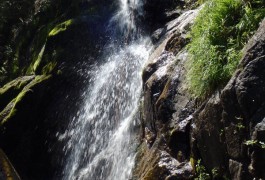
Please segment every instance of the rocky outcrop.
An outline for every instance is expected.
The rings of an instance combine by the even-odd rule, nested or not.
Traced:
[[[234,75],[230,81],[220,93],[217,93],[205,103],[204,107],[198,112],[194,122],[196,128],[194,128],[194,137],[197,141],[197,146],[204,163],[209,170],[216,169],[223,175],[224,170],[233,179],[265,178],[262,170],[264,166],[264,149],[263,122],[265,109],[264,108],[264,83],[265,75],[262,69],[265,67],[264,58],[265,38],[264,34],[265,30],[265,19],[256,33],[245,47],[243,57],[240,64],[240,69]]]
[[[143,137],[145,140],[140,147],[137,162],[137,166],[134,171],[135,179],[192,179],[194,175],[193,165],[190,161],[191,148],[190,145],[190,126],[193,118],[192,114],[194,111],[194,102],[190,97],[185,86],[185,63],[188,57],[187,52],[184,48],[189,41],[186,35],[192,22],[199,10],[194,10],[188,11],[176,19],[166,24],[162,31],[158,30],[155,32],[163,32],[155,37],[158,45],[152,54],[148,63],[143,71],[144,93],[142,124],[144,130]]]
[[[144,92],[142,123],[143,128],[143,143],[139,148],[139,152],[137,160],[137,165],[134,172],[135,179],[191,179],[197,176],[215,179],[242,179],[265,178],[263,170],[264,166],[264,158],[265,148],[264,141],[265,83],[265,75],[263,69],[265,65],[265,50],[265,20],[261,23],[260,27],[244,48],[243,56],[238,69],[226,86],[213,94],[204,101],[194,100],[186,89],[185,78],[185,62],[188,61],[188,55],[184,48],[189,40],[185,35],[191,22],[184,23],[185,27],[178,24],[180,17],[174,21],[176,26],[168,25],[156,31],[153,35],[153,41],[158,44],[152,55],[149,62],[143,72]],[[191,18],[192,10],[186,13],[186,19]]]

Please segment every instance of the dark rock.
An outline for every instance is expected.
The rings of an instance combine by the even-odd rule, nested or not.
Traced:
[[[19,176],[11,163],[8,158],[2,150],[1,148],[0,151],[0,179],[3,180],[8,179],[17,180],[21,180]]]
[[[191,179],[193,176],[193,169],[189,161],[190,151],[189,140],[190,122],[192,118],[190,115],[192,110],[188,110],[189,98],[185,96],[185,90],[182,85],[183,76],[185,69],[182,67],[187,57],[184,52],[180,52],[176,59],[171,54],[169,57],[166,51],[158,59],[157,63],[148,64],[147,67],[148,73],[144,71],[145,78],[149,77],[146,82],[144,90],[145,94],[144,98],[144,115],[143,120],[146,127],[153,125],[151,131],[156,134],[156,139],[151,148],[152,149],[164,149],[164,151],[158,152],[156,159],[153,165],[149,164],[147,172],[140,172],[139,177],[153,179]],[[167,126],[176,129],[170,134],[165,131]],[[141,167],[142,165],[141,161],[137,166]],[[145,152],[147,159],[152,158],[147,156],[147,152]],[[164,139],[164,143],[156,143],[159,142],[163,142],[162,139]],[[177,119],[172,120],[175,116]],[[167,62],[167,66],[163,65]],[[168,124],[172,122],[172,125]],[[183,98],[176,98],[181,97]]]
[[[179,15],[179,11],[174,10],[177,6],[181,8],[181,6],[183,6],[185,2],[180,0],[181,1],[169,0],[146,0],[144,7],[144,10],[146,14],[146,17],[145,15],[146,22],[149,22],[149,27],[152,27],[155,28],[151,30],[153,30],[156,28],[175,18]]]
[[[174,34],[170,39],[167,44],[165,48],[165,50],[172,52],[174,53],[172,54],[177,54],[188,42],[187,43],[187,39],[183,38],[180,33],[178,34]]]
[[[197,114],[194,119],[195,125],[193,129],[194,134],[194,138],[196,139],[200,155],[201,156],[206,167],[210,169],[210,170],[215,168],[219,169],[223,169],[227,158],[226,155],[226,150],[223,137],[224,133],[224,127],[222,121],[222,107],[220,101],[219,93],[216,93],[205,105]]]
[[[231,176],[232,179],[236,179],[240,180],[243,179],[243,171],[242,173],[243,169],[242,164],[236,161],[230,159],[229,162],[229,169]]]
[[[154,141],[155,141],[156,135],[152,132],[146,127],[145,126],[144,137],[145,135],[146,144],[147,144],[149,148],[153,145]]]
[[[153,63],[148,65],[145,69],[143,74],[143,78],[146,79],[148,78],[144,86],[144,108],[143,106],[144,115],[143,120],[144,118],[145,123],[144,123],[151,131],[156,132],[156,123],[157,116],[155,106],[156,103],[159,98],[170,75],[170,74],[167,73],[167,66],[165,66],[166,62],[164,61],[172,61],[174,57],[173,56],[172,54],[164,53],[162,56],[157,59]],[[151,75],[150,77],[148,76]]]
[[[254,35],[249,41],[247,45],[244,47],[243,58],[241,61],[240,66],[245,67],[250,61],[262,56],[264,56],[265,52],[265,19],[261,22],[260,26],[257,31]]]
[[[154,180],[169,179],[192,179],[193,175],[193,171],[192,167],[190,163],[186,161],[179,162],[178,160],[174,158],[168,153],[164,150],[159,150],[158,147],[163,147],[163,141],[157,139],[157,143],[150,149],[146,149],[146,147],[142,145],[142,156],[138,162],[139,165],[135,170],[133,179],[137,180],[138,179]]]
[[[251,164],[249,165],[249,169],[252,174],[257,176],[258,177],[265,177],[264,168],[262,167],[265,167],[265,119],[262,120],[262,121],[255,126],[254,131],[252,135],[251,140],[255,142],[254,146],[250,147],[250,152]]]
[[[193,118],[192,114],[194,111],[194,102],[190,97],[185,86],[185,74],[186,70],[184,65],[188,57],[187,52],[183,49],[188,41],[187,40],[185,34],[188,28],[184,30],[187,25],[192,23],[197,11],[192,11],[182,16],[168,24],[163,28],[156,31],[153,35],[153,39],[158,45],[152,54],[148,63],[143,72],[144,92],[143,112],[142,123],[144,127],[149,131],[145,134],[152,137],[150,143],[142,143],[141,147],[147,147],[138,152],[137,164],[133,174],[136,179],[148,179],[152,180],[169,179],[192,179],[194,176],[194,167],[190,161],[191,152],[190,139],[191,122]]]
[[[263,70],[265,67],[264,43],[265,44],[264,28],[265,21],[263,21],[257,32],[246,46],[243,57],[240,64],[241,68],[235,72],[233,76],[221,93],[221,96],[217,93],[207,100],[195,114],[193,131],[194,135],[194,139],[193,143],[197,144],[197,149],[192,145],[193,154],[198,152],[206,167],[209,171],[217,167],[224,174],[226,173],[230,174],[232,179],[241,179],[264,178],[264,174],[262,170],[264,167],[264,150],[262,149],[264,140],[264,132],[263,121],[265,114],[265,87],[265,74]]]
[[[169,175],[162,179],[172,179],[170,180],[178,179],[182,179],[184,180],[193,178],[193,170],[191,164],[188,162],[180,162],[177,160],[173,158],[166,152],[161,151],[160,155],[160,159],[158,163],[159,168],[163,169],[163,171],[166,171]]]
[[[177,129],[176,129],[172,131],[169,139],[168,146],[170,149],[170,154],[180,162],[182,162],[188,159],[189,159],[190,153],[190,146],[189,139],[190,127],[188,123],[184,132]]]
[[[158,29],[152,34],[151,38],[154,44],[163,44],[165,43],[162,41],[166,41],[167,46],[166,50],[171,48],[171,51],[175,49],[175,54],[184,46],[185,46],[188,41],[187,37],[187,33],[190,29],[191,25],[192,25],[194,20],[198,13],[201,9],[201,7],[194,10],[190,10],[182,13],[179,17],[168,22],[163,26]],[[174,49],[173,44],[177,45]],[[169,47],[172,46],[172,48]],[[170,39],[172,40],[167,40]]]
[[[153,60],[153,62],[148,63],[148,65],[144,68],[143,72],[142,77],[143,82],[146,83],[147,81],[151,76],[152,75],[161,67],[166,65],[167,63],[173,59],[173,54],[169,52],[166,51],[164,52],[157,58]]]

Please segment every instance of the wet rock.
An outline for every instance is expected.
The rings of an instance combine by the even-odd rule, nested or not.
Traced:
[[[145,133],[144,131],[145,136],[144,134],[146,143],[147,144],[149,148],[153,145],[154,141],[155,141],[156,135],[146,127],[145,128]]]
[[[162,55],[151,64],[147,65],[147,66],[144,71],[143,75],[143,79],[147,79],[148,78],[144,86],[144,105],[143,110],[144,114],[143,119],[145,119],[145,123],[148,128],[155,133],[156,129],[156,122],[157,116],[155,108],[155,105],[161,94],[167,81],[169,76],[171,75],[167,73],[168,64],[165,64],[169,61],[173,61],[174,57],[173,54],[166,52]],[[150,78],[148,75],[150,75],[151,74]]]
[[[157,140],[156,145],[151,148],[152,149],[144,149],[142,144],[142,156],[138,163],[140,164],[135,170],[133,179],[137,180],[138,179],[154,180],[169,179],[191,179],[194,175],[190,162],[186,161],[179,161],[173,157],[167,152],[165,150],[161,150],[161,148],[158,149],[159,145],[161,147],[166,147],[164,146],[163,145],[163,140]]]
[[[136,159],[137,165],[134,170],[133,175],[133,180],[143,179],[150,180],[155,179],[155,180],[160,178],[161,171],[157,171],[159,158],[159,151],[157,148],[158,141],[156,138],[156,141],[152,147],[150,149],[146,143],[142,143],[138,149],[137,152],[138,152],[137,155]]]
[[[186,34],[190,29],[191,25],[193,24],[195,19],[197,16],[199,12],[202,8],[204,6],[202,6],[196,9],[187,11],[182,14],[178,18],[171,21],[166,24],[167,33],[178,32],[182,34]]]
[[[168,64],[170,60],[171,62],[173,58],[174,60],[173,54],[169,52],[166,51],[162,53],[159,57],[155,59],[146,66],[143,71],[142,78],[143,82],[146,83],[147,81],[151,76],[152,75],[161,67],[163,67],[167,64]],[[160,72],[162,71],[161,69]]]
[[[186,38],[186,35],[198,14],[200,10],[201,10],[203,6],[200,7],[194,10],[190,10],[182,13],[179,17],[172,20],[168,22],[162,27],[161,27],[155,31],[154,32],[151,37],[153,42],[155,43],[164,44],[163,40],[164,41],[168,41],[168,39],[172,38],[171,42],[177,42],[176,46],[180,44],[180,48],[176,48],[179,49],[181,49],[181,45],[183,45],[183,46],[188,42]],[[171,44],[173,43],[169,43],[168,48]],[[173,35],[173,39],[172,37]]]
[[[152,180],[169,179],[192,179],[194,176],[194,170],[190,162],[191,147],[190,144],[190,136],[191,122],[193,118],[192,114],[194,111],[194,102],[190,97],[185,86],[184,76],[186,71],[184,65],[188,58],[187,51],[183,49],[188,41],[185,35],[189,29],[182,30],[184,26],[191,23],[197,11],[192,11],[167,24],[164,28],[158,30],[153,34],[153,38],[158,45],[151,55],[149,61],[143,71],[144,93],[143,112],[142,123],[144,127],[151,131],[147,133],[153,135],[152,144],[147,143],[145,150],[139,152],[140,156],[137,160],[136,170],[134,173],[136,179],[148,179]],[[190,17],[185,23],[180,21],[186,19],[184,17]]]
[[[163,152],[163,150],[160,154],[160,161],[158,162],[158,166],[165,171],[167,171],[169,175],[164,178],[165,179],[169,180],[180,179],[186,180],[187,179],[192,179],[193,175],[193,170],[190,163],[188,162],[180,162],[177,160],[173,158],[166,152]]]

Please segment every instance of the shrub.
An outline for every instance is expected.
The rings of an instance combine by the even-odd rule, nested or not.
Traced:
[[[241,50],[253,33],[258,27],[259,23],[265,16],[265,0],[208,0],[196,19],[191,31],[191,42],[188,46],[188,50],[190,55],[190,60],[187,64],[188,73],[187,74],[187,78],[188,86],[192,93],[194,95],[202,98],[210,94],[217,89],[224,86],[231,77],[236,68],[241,57]]]

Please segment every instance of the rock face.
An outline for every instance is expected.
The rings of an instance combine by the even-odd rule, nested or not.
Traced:
[[[134,173],[134,179],[191,179],[202,174],[198,169],[203,167],[204,171],[208,178],[215,179],[221,179],[225,178],[234,179],[242,179],[265,178],[264,170],[265,144],[264,136],[265,128],[264,122],[265,102],[265,74],[264,70],[265,62],[265,20],[261,23],[260,27],[245,47],[242,60],[237,71],[225,87],[212,95],[202,102],[193,99],[187,91],[185,85],[185,63],[188,59],[188,55],[184,48],[188,41],[185,35],[193,18],[196,14],[196,11],[188,11],[164,27],[157,30],[153,35],[153,40],[157,45],[143,73],[144,90],[143,111],[142,119],[143,139],[145,140],[139,148],[137,163]],[[184,23],[179,20],[184,17],[190,20]],[[203,165],[195,164],[199,160]],[[185,23],[185,27],[180,25]]]
[[[205,103],[204,107],[198,112],[194,122],[196,128],[194,128],[194,138],[197,139],[197,145],[200,154],[206,166],[210,170],[215,168],[221,172],[225,171],[234,179],[264,178],[264,174],[261,169],[264,167],[264,143],[263,128],[264,110],[264,81],[265,75],[263,71],[264,64],[265,30],[265,21],[263,21],[260,27],[245,48],[243,57],[241,61],[240,68],[234,75],[230,81],[222,91],[221,94],[217,93]]]
[[[163,28],[163,32],[157,40],[159,42],[143,72],[144,92],[142,123],[143,129],[149,129],[143,132],[143,137],[145,141],[140,147],[137,163],[134,174],[135,179],[192,179],[194,175],[193,165],[190,161],[191,148],[190,143],[190,137],[191,123],[193,116],[195,102],[190,98],[185,86],[184,76],[186,71],[184,65],[188,58],[186,50],[184,48],[188,41],[186,34],[192,22],[199,10],[194,10],[188,11],[176,19],[170,22]],[[148,138],[152,134],[152,139]]]

